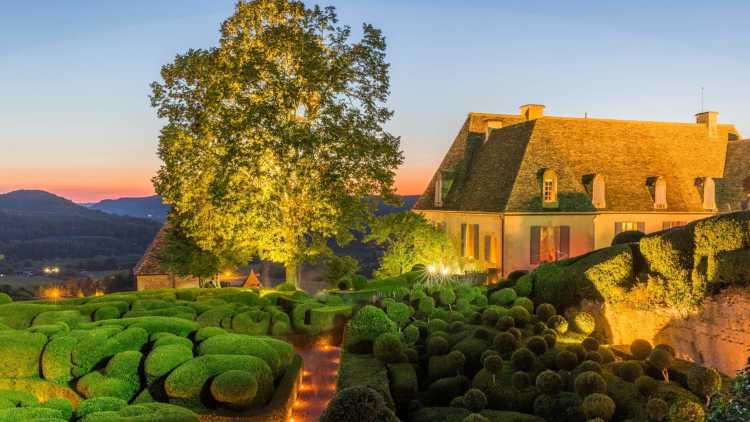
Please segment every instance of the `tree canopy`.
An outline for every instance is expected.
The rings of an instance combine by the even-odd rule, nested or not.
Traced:
[[[394,170],[404,160],[399,148],[400,140],[382,128],[393,114],[385,105],[389,92],[389,66],[385,60],[385,41],[380,31],[367,23],[362,26],[362,40],[353,42],[351,27],[339,25],[334,8],[307,7],[300,1],[275,0],[239,1],[233,15],[223,23],[218,47],[190,50],[162,68],[162,81],[153,83],[151,100],[159,115],[167,121],[160,134],[159,155],[164,162],[154,180],[155,189],[174,210],[170,221],[199,249],[214,255],[222,262],[242,262],[254,256],[286,264],[288,281],[296,281],[297,265],[314,256],[327,254],[326,238],[335,237],[342,243],[351,239],[351,229],[360,229],[372,214],[371,203],[362,199],[371,194],[393,200]]]

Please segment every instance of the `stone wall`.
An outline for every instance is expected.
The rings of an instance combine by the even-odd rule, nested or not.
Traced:
[[[750,288],[731,288],[706,299],[701,311],[687,316],[683,316],[671,310],[662,308],[638,309],[631,305],[621,304],[605,304],[590,302],[582,302],[582,308],[597,316],[597,333],[606,338],[608,342],[615,345],[628,344],[639,338],[648,340],[654,344],[665,343],[672,345],[680,358],[715,368],[726,375],[733,376],[736,371],[745,367],[750,353]]]

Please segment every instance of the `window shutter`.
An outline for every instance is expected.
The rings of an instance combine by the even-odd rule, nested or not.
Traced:
[[[638,231],[645,233],[645,222],[639,222],[637,223]]]
[[[461,224],[461,256],[464,257],[466,256],[466,246],[467,228],[465,223]]]
[[[569,258],[570,254],[570,226],[559,226],[559,238],[558,259],[565,259]]]
[[[485,235],[484,238],[484,261],[487,262],[492,262],[491,257],[491,236],[489,235]]]
[[[473,256],[476,260],[480,258],[480,251],[479,230],[479,224],[474,224],[473,227]]]
[[[531,226],[530,235],[530,263],[533,265],[539,264],[540,240],[540,226]]]
[[[614,226],[615,235],[617,235],[621,233],[622,231],[622,222],[615,222],[615,228]]]

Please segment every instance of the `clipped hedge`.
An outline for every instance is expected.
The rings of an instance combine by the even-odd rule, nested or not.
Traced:
[[[192,349],[179,344],[170,344],[155,348],[149,353],[144,362],[143,366],[146,377],[147,384],[151,385],[177,367],[194,358]]]
[[[47,342],[47,338],[45,334],[19,331],[0,331],[0,360],[3,364],[0,367],[0,378],[25,378],[38,377],[40,374],[39,364],[43,350]]]
[[[211,337],[202,342],[198,348],[199,355],[242,355],[253,356],[262,359],[269,367],[275,377],[281,374],[286,368],[282,366],[281,360],[276,350],[261,338],[237,334],[225,334]]]

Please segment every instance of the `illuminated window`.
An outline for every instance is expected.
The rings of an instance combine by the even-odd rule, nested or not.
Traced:
[[[667,203],[666,190],[667,188],[665,180],[660,176],[655,182],[654,189],[654,208],[659,209],[667,209]]]
[[[498,254],[497,250],[497,237],[494,233],[490,235],[484,235],[484,261],[491,264],[496,264],[498,260],[497,258]]]
[[[557,195],[557,176],[555,172],[551,170],[545,170],[542,177],[542,191],[543,207],[557,207],[558,196]]]
[[[479,224],[461,224],[461,256],[469,258],[479,259]]]
[[[623,222],[615,222],[615,235],[625,231],[639,231],[645,234],[645,222],[625,221]]]
[[[535,265],[544,262],[551,262],[570,257],[570,226],[531,226],[530,251],[530,264]]]
[[[593,178],[592,198],[592,202],[595,208],[601,209],[606,207],[605,182],[603,176],[598,174]]]

